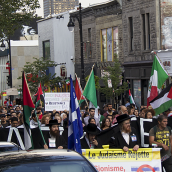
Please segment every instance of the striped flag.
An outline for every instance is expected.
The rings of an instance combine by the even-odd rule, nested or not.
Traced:
[[[25,149],[27,150],[31,148],[33,148],[31,132],[30,126],[30,122],[29,119],[31,115],[31,112],[35,107],[32,100],[29,88],[27,82],[25,75],[25,74],[23,71],[22,78],[22,82],[23,98],[23,118],[24,124],[23,122],[24,128],[24,137]]]
[[[158,94],[159,90],[168,77],[168,75],[162,64],[160,62],[156,55],[155,55],[152,68],[151,75],[149,83],[149,85],[147,99],[147,106],[151,105],[150,104],[149,102],[153,100],[157,95],[158,97]]]
[[[85,97],[83,95],[82,89],[78,80],[78,78],[76,75],[75,89],[75,91],[77,98],[79,102],[80,105],[85,99]]]
[[[155,111],[156,115],[157,115],[167,110],[172,106],[172,82],[170,85],[163,90],[161,92],[157,97],[150,102],[150,103],[152,107]]]
[[[76,95],[75,90],[73,86],[73,82],[71,76],[70,77],[70,101],[69,118],[68,135],[68,149],[72,149],[78,152],[78,153],[82,153],[80,141],[81,136],[82,138],[83,133],[83,129],[82,122],[81,118],[80,111],[77,98]]]
[[[130,91],[130,88],[129,90],[129,94],[130,104],[135,104],[135,102],[132,95]]]

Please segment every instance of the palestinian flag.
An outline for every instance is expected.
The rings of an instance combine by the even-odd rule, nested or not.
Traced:
[[[135,102],[131,93],[129,89],[129,94],[130,104],[135,104]]]
[[[29,88],[27,82],[25,75],[25,74],[23,71],[22,78],[22,84],[23,100],[23,118],[24,124],[23,122],[24,128],[24,139],[25,147],[26,151],[28,149],[33,148],[32,143],[31,131],[30,127],[30,123],[29,119],[31,115],[31,112],[34,108],[35,107],[32,100]]]
[[[157,97],[150,102],[150,104],[154,110],[155,110],[156,114],[157,115],[167,110],[172,106],[172,82],[170,85],[163,90],[162,91]]]
[[[83,94],[82,89],[77,76],[76,75],[75,87],[75,91],[77,98],[77,99],[79,103],[79,106],[85,99],[85,97],[81,94]]]
[[[44,102],[45,105],[44,94],[44,93],[42,89],[41,82],[39,88],[38,86],[38,90],[37,93],[33,96],[38,96],[38,92],[39,92],[40,98],[42,102]],[[37,99],[38,99],[38,98],[37,97]],[[39,100],[39,102],[40,102],[40,101]]]
[[[152,68],[151,75],[149,83],[149,85],[147,99],[147,106],[151,105],[148,103],[153,100],[157,95],[158,97],[158,94],[159,90],[168,77],[168,75],[163,66],[160,62],[156,55],[155,55]]]

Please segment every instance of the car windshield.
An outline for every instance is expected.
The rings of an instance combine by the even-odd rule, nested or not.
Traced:
[[[0,152],[13,151],[21,150],[21,148],[19,147],[13,146],[10,146],[6,147],[0,147]]]
[[[6,166],[0,166],[0,172],[95,172],[96,170],[86,161],[60,161],[56,162],[43,162],[37,163],[19,164],[20,165],[13,164],[15,165],[6,164]]]

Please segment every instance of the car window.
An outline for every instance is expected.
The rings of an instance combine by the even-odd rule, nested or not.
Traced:
[[[19,148],[15,146],[11,146],[7,147],[0,147],[0,152],[14,151],[21,150],[19,146]]]
[[[12,166],[11,167],[10,162],[5,167],[1,166],[0,169],[1,172],[96,172],[96,170],[86,161],[59,161],[57,162],[47,162],[37,163],[21,164],[16,166]]]

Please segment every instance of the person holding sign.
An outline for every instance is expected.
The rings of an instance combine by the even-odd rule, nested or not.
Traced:
[[[62,138],[64,137],[60,135],[59,128],[60,122],[59,124],[57,120],[51,120],[50,119],[49,124],[46,125],[49,126],[50,130],[50,132],[49,132],[45,135],[44,136],[45,142],[48,144],[43,146],[45,147],[43,148],[47,149],[52,148],[63,149],[67,148],[67,145],[64,138]]]
[[[129,148],[133,148],[133,151],[137,151],[139,148],[139,143],[140,145],[139,139],[134,128],[130,126],[130,116],[126,114],[124,114],[119,116],[116,118],[119,126],[119,131],[116,132],[114,137],[112,137],[109,143],[109,148],[120,148],[124,150],[125,152],[129,150]]]
[[[81,142],[81,148],[84,149],[93,149],[97,148],[98,149],[102,149],[102,145],[100,140],[97,137],[96,139],[96,134],[97,136],[100,132],[100,131],[95,124],[90,123],[89,125],[88,123],[88,125],[84,127],[84,131],[86,132],[86,136],[80,140]]]

